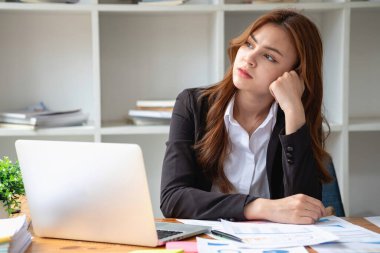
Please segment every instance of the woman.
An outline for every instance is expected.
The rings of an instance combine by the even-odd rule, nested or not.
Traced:
[[[276,10],[260,17],[239,36],[231,41],[229,51],[231,65],[222,81],[208,88],[188,89],[179,94],[174,108],[163,166],[161,188],[161,210],[166,217],[202,219],[216,219],[245,220],[264,219],[276,222],[300,224],[312,224],[327,213],[321,201],[321,182],[331,180],[324,166],[328,155],[324,149],[324,135],[322,129],[323,116],[321,112],[323,88],[322,79],[322,44],[318,30],[314,24],[304,16],[292,10]]]

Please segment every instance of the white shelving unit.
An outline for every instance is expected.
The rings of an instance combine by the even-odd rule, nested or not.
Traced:
[[[189,0],[186,4],[178,6],[141,6],[123,1],[83,0],[76,4],[28,4],[0,2],[0,36],[2,40],[0,51],[0,111],[15,110],[40,101],[55,109],[79,107],[90,114],[89,125],[81,127],[46,129],[36,131],[0,129],[0,155],[7,155],[16,160],[14,141],[21,138],[107,142],[131,142],[140,144],[143,149],[155,213],[158,218],[162,215],[159,209],[159,191],[161,168],[169,126],[132,126],[126,124],[127,111],[134,106],[136,99],[157,99],[174,98],[184,88],[209,85],[221,79],[228,64],[225,52],[229,40],[240,33],[249,23],[266,11],[276,8],[296,8],[312,19],[319,27],[324,44],[324,61],[325,113],[330,123],[332,132],[328,140],[328,149],[334,159],[347,215],[379,215],[380,165],[375,159],[380,149],[376,145],[380,140],[380,102],[379,95],[380,65],[380,34],[378,28],[380,21],[380,2],[318,1],[302,0],[296,3],[244,4],[239,0]]]

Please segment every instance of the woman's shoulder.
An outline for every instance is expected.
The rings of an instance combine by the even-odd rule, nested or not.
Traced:
[[[185,89],[181,92],[179,93],[178,98],[184,98],[189,97],[193,98],[198,99],[206,89],[207,88],[202,87],[198,87],[196,88],[189,88]]]
[[[208,95],[203,93],[208,89],[204,87],[199,87],[197,88],[189,88],[182,91],[177,97],[176,105],[175,107],[175,111],[187,112],[188,115],[191,115],[196,118],[198,122],[205,118],[209,109]]]
[[[190,88],[184,89],[182,92],[181,91],[177,97],[177,100],[179,100],[186,104],[198,104],[207,101],[207,96],[204,95],[204,91],[207,89],[203,87],[198,87],[196,88]]]

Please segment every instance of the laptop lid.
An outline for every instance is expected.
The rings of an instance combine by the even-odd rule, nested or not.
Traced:
[[[150,246],[156,246],[162,244],[158,239],[144,165],[142,152],[139,146],[135,144],[121,144],[80,142],[17,140],[15,146],[23,178],[34,231],[37,236],[81,240],[128,244]],[[193,227],[185,233],[189,236],[207,231],[207,227]],[[173,240],[177,237],[182,238],[187,236],[183,233],[171,236],[169,240]]]

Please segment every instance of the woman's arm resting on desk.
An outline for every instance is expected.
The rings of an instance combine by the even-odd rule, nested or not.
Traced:
[[[329,214],[327,212],[323,204],[319,200],[303,194],[295,195],[275,200],[265,199],[259,198],[245,206],[244,211],[245,217],[249,220],[259,219],[263,219],[281,223],[302,224],[311,224],[315,223],[318,219]]]
[[[197,164],[193,147],[195,139],[200,127],[200,114],[205,109],[197,104],[196,90],[184,90],[177,98],[172,117],[169,138],[165,155],[161,180],[161,209],[165,217],[179,218],[205,219],[232,218],[239,220],[245,220],[243,210],[245,205],[255,198],[242,194],[226,194],[215,192],[210,192],[211,186],[211,182],[204,176],[202,171]]]
[[[312,224],[320,218],[329,214],[328,213],[320,200],[322,188],[316,163],[311,146],[311,139],[308,127],[304,124],[301,128],[291,134],[279,136],[282,147],[282,167],[284,174],[283,183],[284,181],[284,198],[277,199],[273,200],[260,198],[253,201],[246,205],[244,209],[244,214],[247,220],[259,219],[263,219],[281,223],[302,224]]]

